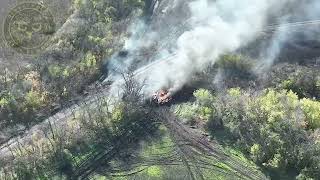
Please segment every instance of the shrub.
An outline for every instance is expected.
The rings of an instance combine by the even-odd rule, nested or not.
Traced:
[[[250,149],[250,153],[251,157],[254,161],[258,161],[258,159],[262,158],[260,157],[262,153],[261,145],[259,144],[253,144]]]
[[[185,121],[185,123],[191,124],[195,122],[198,119],[205,121],[211,120],[214,116],[215,111],[213,106],[214,98],[214,97],[210,91],[205,89],[198,89],[200,90],[196,90],[193,94],[196,99],[197,100],[193,103],[187,103],[180,105],[175,108],[175,112],[181,119]]]
[[[80,63],[80,70],[83,71],[86,69],[89,69],[96,68],[97,64],[97,61],[95,56],[90,52],[88,52],[85,56],[83,60]]]
[[[34,111],[40,108],[45,104],[46,96],[44,93],[42,93],[31,90],[31,91],[28,92],[25,97],[25,111],[30,110]]]
[[[60,77],[62,76],[62,72],[65,71],[62,69],[64,68],[58,65],[50,65],[48,68],[49,74],[50,76],[55,77]]]
[[[41,112],[46,114],[48,105],[51,101],[47,91],[43,85],[41,80],[40,75],[35,69],[26,67],[28,68],[21,68],[17,74],[11,74],[7,73],[4,77],[0,75],[0,115],[2,120],[1,124],[1,128],[7,127],[18,123],[23,125],[27,125],[40,119],[37,113],[40,109],[44,111]]]
[[[194,121],[197,116],[196,112],[198,108],[196,105],[190,103],[187,103],[180,105],[175,108],[175,112],[178,116],[179,117],[184,121],[184,123],[190,124],[194,122]]]
[[[254,94],[245,93],[239,89],[229,89],[227,96],[216,99],[215,106],[221,112],[215,115],[221,119],[225,130],[230,133],[233,138],[241,148],[251,156],[251,158],[261,165],[278,173],[281,174],[290,169],[295,169],[306,176],[316,178],[320,174],[318,161],[320,150],[316,140],[310,139],[306,127],[314,129],[318,128],[319,116],[319,102],[309,99],[304,99],[300,100],[294,92],[285,90],[279,91],[272,89],[267,89],[262,92]],[[214,137],[216,130],[210,129]],[[207,123],[212,123],[213,119]],[[303,170],[308,168],[308,172]]]
[[[318,73],[316,72],[310,72],[306,70],[307,71],[299,72],[291,76],[287,79],[282,81],[279,86],[284,89],[289,90],[291,90],[296,93],[299,97],[300,98],[305,98],[303,97],[310,98],[315,98],[319,99],[320,97],[320,76],[316,74]]]
[[[12,102],[14,97],[9,93],[2,93],[0,100],[0,108],[4,108],[9,107],[7,106],[11,103],[9,102]]]
[[[203,89],[198,89],[200,90],[196,90],[193,94],[193,95],[196,99],[197,103],[201,106],[211,106],[214,100],[214,97],[209,90]]]
[[[302,108],[303,111],[305,116],[306,116],[306,120],[308,123],[309,127],[314,129],[319,128],[320,128],[320,103],[319,101],[315,101],[308,99],[305,98],[301,100]]]
[[[227,89],[229,90],[227,91],[230,96],[235,97],[240,97],[241,95],[241,89],[239,88],[229,88],[231,89]]]
[[[241,78],[250,79],[252,76],[253,75],[251,71],[253,64],[251,61],[244,57],[240,55],[230,54],[225,54],[227,55],[222,55],[218,61],[217,62],[218,67],[222,69],[227,77],[237,77]]]

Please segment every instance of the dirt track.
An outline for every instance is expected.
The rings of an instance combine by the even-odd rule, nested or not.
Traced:
[[[200,130],[193,129],[189,127],[184,125],[179,121],[175,115],[170,112],[167,108],[161,108],[159,111],[159,116],[162,116],[163,121],[170,132],[172,138],[176,144],[184,144],[182,145],[177,145],[180,153],[180,156],[184,162],[185,166],[194,167],[189,169],[189,172],[191,179],[203,179],[201,169],[204,168],[209,168],[215,171],[221,172],[227,175],[236,177],[237,176],[241,179],[254,179],[252,180],[268,179],[260,172],[255,171],[251,168],[246,166],[237,160],[227,155],[223,150],[219,143],[214,140],[209,140],[209,138],[202,134]],[[212,161],[216,161],[221,162],[227,165],[232,168],[235,173],[229,172],[224,172],[221,168],[216,166]]]
[[[187,144],[179,147],[179,152],[185,166],[195,167],[190,170],[190,177],[201,177],[201,167],[212,168],[216,171],[224,171],[204,159],[213,159],[216,161],[220,161],[227,164],[238,173],[240,177],[247,179],[267,179],[264,175],[258,172],[252,171],[252,169],[240,163],[236,160],[226,155],[223,151],[218,143],[213,141],[209,141],[208,138],[201,134],[201,131],[192,129],[184,125],[165,107],[159,107],[159,116],[162,116],[163,122],[167,127],[171,133],[172,138],[177,142]],[[0,159],[4,164],[13,160],[14,158],[10,150],[22,146],[32,143],[32,138],[35,134],[40,137],[45,137],[47,130],[48,132],[51,124],[52,124],[58,129],[64,129],[76,112],[80,112],[84,109],[95,107],[97,106],[100,98],[109,96],[108,86],[96,94],[85,98],[77,104],[59,112],[41,123],[33,127],[22,135],[12,139],[0,147]],[[142,73],[145,69],[141,70],[137,70],[137,72]],[[102,157],[106,157],[109,155],[104,153]],[[79,129],[73,129],[73,131],[77,131]],[[153,63],[157,65],[157,62]],[[77,125],[75,128],[79,128]],[[200,159],[195,157],[201,157]],[[163,60],[167,61],[168,59]]]

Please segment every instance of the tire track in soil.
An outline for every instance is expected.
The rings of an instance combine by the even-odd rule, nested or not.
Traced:
[[[203,179],[201,169],[207,167],[211,168],[215,167],[214,170],[218,172],[223,173],[227,175],[234,175],[240,178],[250,179],[254,180],[267,179],[263,174],[255,171],[251,168],[247,167],[237,160],[227,155],[216,141],[211,141],[205,136],[200,132],[190,128],[184,125],[176,118],[174,114],[170,113],[168,108],[161,108],[159,111],[159,115],[163,117],[163,120],[169,130],[171,135],[175,142],[179,141],[180,142],[184,141],[188,145],[178,145],[179,150],[181,153],[180,155],[189,159],[188,166],[192,164],[196,167],[195,172],[189,172],[197,179]],[[227,165],[235,171],[234,173],[230,173],[225,171],[220,167],[206,159],[221,162]],[[196,157],[202,157],[205,159],[199,159]],[[198,169],[197,167],[202,167]]]

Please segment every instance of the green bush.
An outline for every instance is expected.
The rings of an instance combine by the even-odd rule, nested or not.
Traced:
[[[25,107],[26,109],[24,110],[32,110],[34,111],[40,108],[45,104],[45,100],[46,100],[45,94],[39,92],[33,91],[32,90],[28,92],[25,97]]]
[[[228,95],[216,99],[215,105],[220,113],[216,114],[221,120],[226,131],[230,133],[236,143],[254,160],[259,164],[279,174],[288,174],[288,171],[294,169],[300,173],[313,178],[319,177],[320,173],[319,169],[320,165],[318,162],[320,152],[318,140],[310,139],[308,128],[315,130],[319,127],[319,102],[309,99],[299,99],[297,95],[291,91],[277,91],[273,89],[268,89],[262,92],[253,95],[236,88],[228,90]],[[210,128],[213,137],[215,134],[215,129]],[[214,120],[213,118],[209,123]]]
[[[0,101],[0,108],[4,108],[8,107],[8,106],[10,103],[11,102],[15,99],[14,98],[9,91],[9,93],[4,92],[1,94]]]
[[[181,105],[180,105],[175,108],[175,112],[178,116],[179,117],[185,122],[183,123],[192,124],[194,122],[197,116],[196,112],[198,108],[198,106],[190,103],[186,103]]]
[[[41,81],[39,73],[38,73],[32,69],[26,68],[22,68],[19,73],[15,74],[6,74],[4,79],[2,79],[0,74],[0,114],[2,121],[1,129],[10,125],[20,124],[25,125],[30,125],[30,123],[36,122],[39,118],[37,112],[42,109],[42,113],[46,113],[48,109],[47,106],[51,101],[47,89],[43,85]]]
[[[308,122],[308,127],[313,128],[313,129],[320,128],[320,103],[319,101],[315,101],[308,99],[305,98],[301,100],[302,105],[302,109],[306,118],[307,124]]]
[[[211,106],[214,100],[214,97],[209,90],[203,89],[198,89],[200,90],[196,90],[193,94],[193,95],[196,99],[197,103],[202,106]]]
[[[217,63],[218,68],[222,69],[227,77],[235,77],[248,79],[252,78],[253,74],[252,71],[253,63],[247,58],[240,55],[232,54],[227,54],[221,56]]]
[[[320,78],[319,74],[316,73],[318,72],[311,72],[305,71],[307,72],[300,72],[295,74],[289,78],[285,80],[284,80],[280,83],[279,87],[287,90],[291,90],[296,93],[299,97],[300,98],[305,98],[303,97],[310,98],[315,98],[319,99],[320,97]]]
[[[196,99],[197,100],[193,103],[187,103],[177,106],[175,110],[177,115],[183,120],[185,121],[185,123],[191,124],[198,120],[206,121],[211,120],[214,116],[215,111],[213,106],[214,98],[214,97],[210,91],[205,89],[198,89],[200,90],[196,90],[193,94]]]
[[[261,145],[259,144],[253,144],[250,149],[250,153],[251,157],[254,161],[258,161],[258,159],[262,158],[260,157],[262,153]]]

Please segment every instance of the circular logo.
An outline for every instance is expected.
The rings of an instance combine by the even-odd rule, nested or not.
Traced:
[[[27,2],[18,5],[12,9],[7,16],[5,20],[3,28],[3,32],[4,38],[8,45],[13,48],[20,53],[29,54],[33,54],[39,52],[47,47],[47,43],[50,38],[55,30],[55,26],[54,19],[48,8],[39,3]]]

